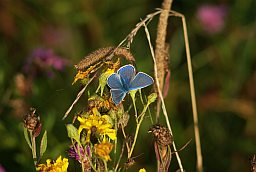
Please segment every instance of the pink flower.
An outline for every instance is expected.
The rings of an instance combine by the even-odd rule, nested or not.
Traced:
[[[91,151],[89,146],[87,145],[86,144],[85,148],[81,147],[80,145],[79,147],[77,143],[75,143],[75,145],[70,146],[69,151],[68,149],[68,153],[69,157],[73,158],[77,160],[81,163],[81,161],[80,157],[81,155],[81,159],[82,158],[86,161],[88,161],[88,158],[91,157]],[[78,150],[79,152],[80,150],[80,156],[79,156]]]
[[[39,63],[41,63],[41,65],[52,67],[57,70],[61,70],[67,65],[67,61],[61,57],[57,56],[51,49],[43,49],[37,48],[39,49],[35,49],[32,54],[32,58]]]
[[[5,170],[1,164],[0,165],[0,172],[5,172]]]
[[[227,14],[227,10],[226,6],[222,5],[209,5],[205,4],[207,5],[203,5],[198,8],[196,16],[204,30],[208,33],[210,34],[219,33],[224,28],[225,22],[225,18]]]
[[[53,70],[60,71],[65,69],[65,68],[68,64],[68,60],[65,59],[57,55],[50,49],[37,48],[32,52],[30,56],[27,60],[26,63],[23,68],[25,72],[33,76],[37,75],[39,73],[46,73],[49,77],[53,77],[54,75],[54,74]]]

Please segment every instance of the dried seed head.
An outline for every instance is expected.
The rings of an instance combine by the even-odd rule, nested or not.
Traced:
[[[126,127],[129,121],[129,117],[130,117],[128,113],[126,112],[124,112],[122,116],[119,118],[118,122],[118,126],[119,128],[124,127]]]
[[[35,137],[39,135],[41,130],[41,125],[39,116],[37,116],[35,115],[36,109],[34,108],[30,108],[30,113],[28,113],[28,114],[24,116],[24,127],[28,129],[29,131],[33,131],[33,133]]]
[[[148,131],[153,134],[155,140],[158,145],[165,146],[171,145],[173,141],[173,138],[168,128],[165,127],[160,125],[161,124],[155,124],[157,125],[153,125]]]
[[[132,167],[132,165],[133,167],[135,163],[136,163],[134,159],[130,158],[129,158],[126,163],[124,163],[125,168],[126,170]]]
[[[90,66],[100,61],[111,60],[112,57],[114,56],[118,56],[126,58],[126,60],[134,62],[135,60],[133,56],[130,52],[130,51],[125,48],[121,47],[105,47],[107,48],[102,48],[95,51],[88,55],[82,60],[77,64],[75,66],[76,69],[80,70],[84,70]]]

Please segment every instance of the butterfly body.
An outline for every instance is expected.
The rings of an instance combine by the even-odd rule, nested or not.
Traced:
[[[117,105],[118,104],[121,102],[129,91],[140,89],[146,87],[150,85],[154,82],[152,77],[146,74],[147,73],[140,72],[135,75],[135,70],[134,66],[130,65],[125,65],[118,69],[117,73],[114,73],[108,77],[107,82],[108,85],[111,89],[111,94],[113,102]]]

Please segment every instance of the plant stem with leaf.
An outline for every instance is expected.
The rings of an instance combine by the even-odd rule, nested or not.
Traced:
[[[37,161],[36,148],[36,144],[35,137],[33,135],[33,131],[30,131],[30,135],[32,147],[31,150],[32,150],[32,154],[35,167],[37,163]]]

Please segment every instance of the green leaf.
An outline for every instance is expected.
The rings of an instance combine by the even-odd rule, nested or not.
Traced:
[[[42,157],[45,152],[47,148],[47,131],[45,131],[41,140],[40,149],[40,157]]]
[[[32,147],[29,137],[27,128],[24,127],[24,136],[27,143],[29,146],[31,150],[32,148]]]
[[[107,70],[106,72],[102,73],[99,78],[99,87],[97,88],[100,88],[100,92],[101,90],[100,94],[102,97],[104,89],[104,88],[107,84],[107,78],[113,73],[109,73]]]
[[[68,124],[66,125],[68,136],[68,137],[75,140],[79,143],[80,141],[80,139],[78,131],[76,127],[75,128],[72,124]]]

